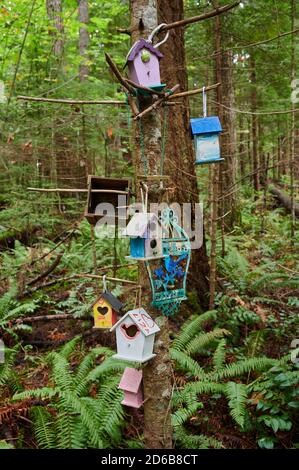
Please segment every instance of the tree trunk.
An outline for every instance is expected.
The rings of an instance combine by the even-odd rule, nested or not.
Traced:
[[[142,305],[156,320],[161,329],[155,344],[156,357],[147,364],[143,370],[144,398],[144,433],[145,445],[146,449],[157,448],[172,448],[171,407],[172,385],[172,369],[169,354],[169,348],[170,344],[168,319],[164,317],[158,317],[150,302],[150,290],[148,278],[143,262],[139,268],[140,278],[139,282],[143,286],[142,293]],[[147,170],[149,175],[159,175],[161,156],[161,121],[160,112],[154,111],[145,116],[135,129],[137,138],[135,143],[136,163],[136,192],[139,193],[141,179],[140,175],[144,174],[144,162],[147,161]],[[135,26],[132,38],[133,43],[141,37],[147,37],[152,30],[157,26],[157,7],[156,0],[131,0],[131,27]],[[163,193],[158,191],[152,181],[148,181],[149,191],[149,202],[160,202]],[[145,97],[138,100],[141,110],[148,106],[152,101],[152,97]],[[143,145],[140,144],[141,133],[143,138]]]
[[[87,61],[87,53],[89,42],[89,33],[86,25],[88,25],[89,21],[89,17],[88,0],[78,0],[78,18],[80,23],[79,36],[79,53],[82,59],[82,60],[79,66],[79,77],[80,81],[84,81],[89,74],[89,67]]]
[[[294,239],[295,235],[296,222],[295,219],[295,200],[294,177],[294,170],[295,166],[294,162],[295,158],[295,136],[296,116],[296,112],[294,111],[296,107],[294,100],[292,104],[291,126],[290,141],[290,146],[291,146],[289,167],[290,175],[290,191],[291,213],[291,244],[294,245],[295,241]],[[292,35],[292,48],[291,71],[291,77],[292,83],[295,79],[296,71],[296,48],[295,35]],[[291,20],[292,28],[295,29],[296,5],[295,0],[291,0]]]
[[[167,126],[167,139],[165,151],[165,160],[164,173],[170,176],[170,180],[167,185],[174,188],[171,194],[171,200],[181,204],[188,201],[193,204],[198,202],[198,192],[196,172],[194,163],[195,159],[194,152],[189,130],[190,115],[188,98],[183,98],[183,106],[170,107],[166,110]],[[169,39],[160,49],[164,56],[161,62],[161,70],[162,82],[167,84],[168,88],[178,83],[181,91],[188,89],[188,79],[186,66],[184,32],[184,28],[178,28],[170,31]],[[188,278],[188,289],[195,289],[200,304],[203,309],[208,308],[209,272],[209,266],[206,248],[205,237],[203,233],[203,243],[201,248],[192,250],[192,254]],[[170,23],[184,19],[184,0],[174,0],[170,1],[158,0],[158,23]]]
[[[253,180],[253,184],[255,191],[259,191],[259,173],[258,169],[259,165],[258,144],[258,115],[254,114],[252,116],[252,160]],[[251,68],[251,72],[250,76],[251,80],[251,113],[256,113],[257,109],[257,101],[256,78],[256,67],[255,60],[252,55],[250,61]]]
[[[46,4],[47,12],[50,23],[52,23],[50,32],[49,34],[54,37],[54,41],[53,50],[55,56],[62,56],[63,52],[64,44],[64,26],[62,16],[62,0],[46,0]]]

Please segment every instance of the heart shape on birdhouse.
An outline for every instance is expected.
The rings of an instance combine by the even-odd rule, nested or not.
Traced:
[[[126,325],[128,324],[122,324],[121,327],[121,331],[126,338],[131,340],[135,338],[140,333],[140,329],[134,324]]]
[[[108,312],[108,307],[104,307],[98,306],[97,309],[98,313],[103,316],[105,316]]]

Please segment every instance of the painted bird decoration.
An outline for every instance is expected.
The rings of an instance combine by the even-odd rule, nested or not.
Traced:
[[[166,257],[163,261],[165,267],[161,266],[153,272],[157,278],[160,282],[160,287],[164,286],[163,287],[165,291],[175,285],[177,281],[184,277],[184,269],[181,265],[181,262],[187,258],[187,253],[184,253],[176,259],[171,256]]]

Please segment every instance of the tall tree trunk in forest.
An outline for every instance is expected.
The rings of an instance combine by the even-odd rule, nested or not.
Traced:
[[[80,81],[84,81],[89,73],[89,67],[87,63],[87,51],[89,43],[89,33],[87,27],[89,20],[89,15],[88,0],[78,0],[78,18],[80,23],[79,36],[79,53],[82,59],[82,60],[79,66],[79,77]]]
[[[217,90],[217,110],[223,129],[220,140],[221,144],[221,154],[224,159],[219,170],[219,177],[221,204],[220,216],[225,215],[224,222],[224,227],[226,231],[231,231],[238,219],[239,215],[237,200],[237,195],[235,191],[229,191],[225,194],[227,189],[234,185],[236,178],[236,171],[237,167],[236,162],[237,145],[235,107],[235,100],[233,76],[233,58],[232,51],[222,51],[231,45],[231,41],[227,39],[227,33],[230,27],[229,22],[231,18],[216,16],[214,20],[214,37],[215,53],[216,81],[221,83]],[[213,8],[219,8],[219,0],[213,0]]]
[[[194,152],[189,130],[190,116],[188,98],[184,98],[182,106],[172,107],[166,110],[167,126],[166,130],[167,136],[164,171],[171,178],[167,185],[174,188],[171,197],[172,201],[179,203],[189,202],[193,204],[198,202],[198,193],[197,180],[194,163],[195,159]],[[169,87],[179,83],[182,91],[188,89],[188,82],[185,53],[184,28],[178,28],[170,31],[169,39],[160,49],[164,56],[161,62],[161,69],[162,81]],[[201,248],[192,250],[192,254],[187,286],[196,290],[197,296],[203,309],[208,307],[209,273],[209,264],[206,249],[205,238],[203,235],[203,244]],[[162,0],[158,0],[158,23],[170,23],[184,19],[184,0],[173,0],[169,2]]]
[[[250,75],[251,83],[251,101],[252,121],[252,125],[251,129],[252,135],[252,162],[253,180],[253,184],[255,191],[259,191],[259,166],[258,143],[258,117],[256,113],[257,109],[257,105],[256,72],[256,65],[254,57],[251,54],[250,63],[251,71]]]
[[[156,320],[161,329],[155,343],[155,349],[156,357],[144,367],[143,372],[144,395],[145,399],[144,408],[144,436],[146,448],[172,448],[172,440],[171,411],[172,381],[172,368],[169,355],[169,348],[170,344],[168,319],[164,317],[159,317],[151,305],[149,283],[144,264],[141,264],[139,271],[140,283],[143,287],[142,292],[142,305]],[[153,111],[142,118],[139,130],[136,134],[135,156],[136,160],[136,190],[139,194],[140,175],[144,174],[144,157],[147,161],[148,175],[155,175],[159,174],[161,158],[161,121],[160,112]],[[131,15],[132,39],[133,43],[141,37],[147,37],[156,26],[158,21],[156,0],[131,0],[130,5]],[[162,198],[162,192],[157,190],[152,181],[148,181],[149,193],[149,202],[160,202]],[[143,97],[139,101],[140,108],[143,109],[151,103],[152,98]],[[143,145],[140,144],[141,132],[143,137]],[[143,147],[146,151],[143,156]],[[137,124],[135,131],[139,128]]]
[[[64,43],[64,26],[62,16],[62,0],[46,0],[46,5],[48,17],[50,21],[51,25],[50,35],[54,37],[53,53],[56,57],[60,56],[61,57],[63,53]]]
[[[291,244],[294,245],[295,241],[294,239],[295,235],[296,218],[295,217],[295,192],[294,187],[295,149],[295,136],[296,116],[296,112],[294,111],[296,107],[294,100],[292,104],[291,126],[290,141],[290,146],[291,146],[289,167],[290,175],[290,189],[291,211]],[[291,77],[292,83],[295,79],[296,71],[296,42],[295,35],[292,35],[292,48],[291,71]],[[291,17],[292,31],[295,27],[296,7],[295,0],[291,0]]]
[[[63,115],[53,118],[53,146],[55,158],[56,170],[56,183],[59,185],[81,188],[86,187],[86,163],[85,158],[82,158],[81,152],[76,152],[69,135],[65,135],[63,131],[65,123]],[[53,54],[56,60],[61,63],[63,57],[64,41],[64,29],[62,4],[62,0],[46,0],[46,5],[49,22],[52,25],[49,34],[54,37]],[[70,120],[78,110],[72,109],[69,114]]]

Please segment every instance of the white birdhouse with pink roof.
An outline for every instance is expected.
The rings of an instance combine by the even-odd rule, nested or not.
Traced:
[[[109,331],[116,331],[117,353],[112,357],[119,359],[135,362],[143,363],[155,357],[153,350],[154,346],[155,334],[160,331],[159,327],[146,311],[142,308],[137,308],[126,313]]]

